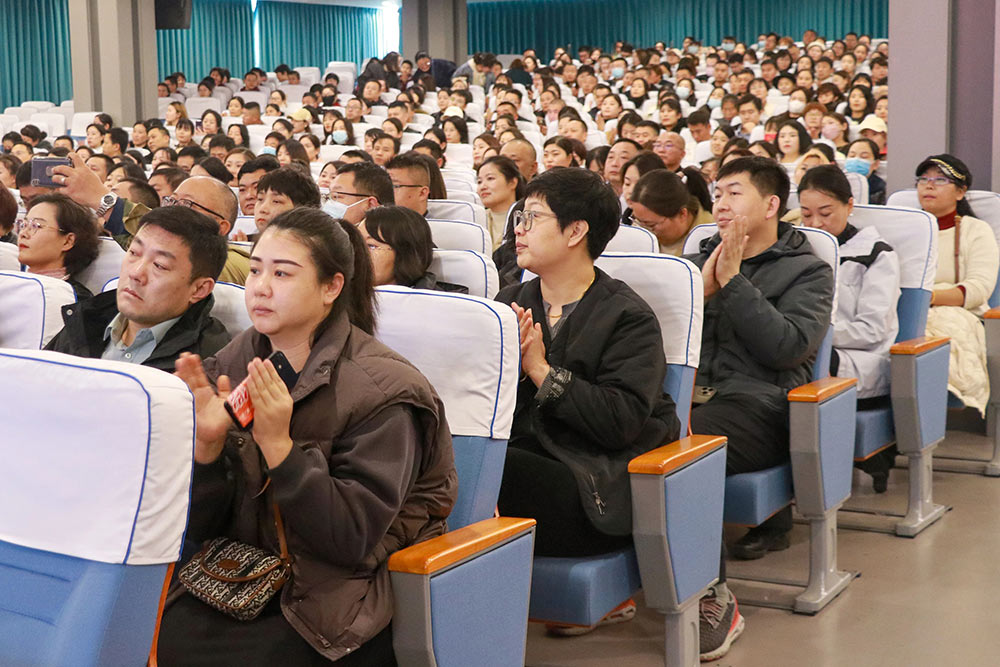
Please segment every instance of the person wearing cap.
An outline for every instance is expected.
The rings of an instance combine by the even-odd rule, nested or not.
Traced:
[[[887,135],[888,129],[885,121],[873,114],[870,114],[859,124],[858,129],[860,136],[872,140],[879,148],[879,155],[882,159],[886,159],[887,149]]]
[[[994,289],[1000,265],[1000,256],[994,234],[989,224],[976,218],[965,196],[972,183],[972,175],[965,163],[949,153],[927,157],[916,169],[916,189],[921,208],[935,216],[938,222],[938,264],[927,322],[927,336],[950,336],[951,344],[948,389],[967,406],[976,408],[984,416],[989,397],[984,326],[979,318],[989,307],[988,300]]]
[[[303,107],[289,115],[293,128],[293,137],[297,138],[310,132],[309,124],[313,122],[313,115],[307,108]]]

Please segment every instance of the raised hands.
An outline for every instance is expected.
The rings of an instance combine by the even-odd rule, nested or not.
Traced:
[[[293,409],[293,401],[285,384],[270,360],[253,359],[248,365],[247,388],[254,408],[253,437],[271,469],[277,466],[285,459],[293,444],[290,434],[290,421]]]
[[[747,232],[748,222],[746,216],[736,216],[724,227],[720,226],[719,230],[721,241],[703,267],[702,271],[705,288],[705,299],[709,298],[728,284],[731,279],[739,273],[746,245],[749,239]]]
[[[212,386],[204,372],[200,356],[188,353],[182,353],[175,363],[176,375],[186,383],[194,396],[196,416],[196,432],[195,461],[202,464],[212,463],[218,458],[222,451],[227,433],[232,423],[223,403],[231,390],[229,378],[221,375],[218,380],[218,391]]]
[[[110,192],[104,185],[96,173],[91,170],[77,153],[71,151],[68,157],[72,162],[72,166],[57,166],[53,168],[53,181],[64,186],[59,191],[82,205],[96,210],[100,206],[102,197]]]
[[[519,325],[522,371],[531,378],[536,386],[540,386],[549,372],[550,368],[545,356],[545,349],[541,325],[533,322],[531,310],[522,308],[515,302],[510,305],[517,316]]]

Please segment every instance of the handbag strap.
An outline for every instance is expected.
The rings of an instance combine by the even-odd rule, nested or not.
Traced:
[[[278,536],[280,552],[280,558],[282,562],[287,565],[290,561],[287,545],[283,522],[278,504],[276,502],[272,502],[274,517]]]

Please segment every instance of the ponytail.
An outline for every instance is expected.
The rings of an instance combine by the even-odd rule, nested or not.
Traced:
[[[681,170],[683,175],[682,179],[692,197],[696,199],[702,210],[711,211],[713,205],[707,182],[699,169],[693,166],[689,166]]]
[[[659,215],[670,218],[674,217],[683,209],[687,209],[691,215],[692,220],[698,215],[699,208],[710,211],[712,207],[707,185],[698,169],[689,166],[679,175],[666,169],[657,169],[646,173],[636,182],[631,201],[639,203]]]
[[[351,323],[370,335],[374,335],[376,320],[376,313],[374,287],[374,272],[369,252],[363,236],[354,224],[341,219],[338,224],[347,234],[353,250],[353,277],[349,283],[345,283],[348,313]]]

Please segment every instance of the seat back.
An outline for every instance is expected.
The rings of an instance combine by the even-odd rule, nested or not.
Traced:
[[[924,335],[931,293],[937,268],[937,225],[934,216],[924,211],[908,208],[869,205],[865,206],[855,206],[850,222],[857,227],[875,227],[879,233],[896,252],[900,266],[900,296],[897,306],[899,329],[896,341],[908,340]]]
[[[16,272],[20,270],[20,263],[18,257],[18,246],[13,244],[0,242],[0,271],[11,271]]]
[[[445,155],[448,163],[458,166],[472,167],[474,163],[472,146],[469,144],[463,144],[449,143],[446,148]]]
[[[456,220],[476,223],[486,228],[487,224],[486,209],[482,206],[478,206],[465,201],[449,200],[437,200],[433,199],[428,201],[427,217],[433,219]]]
[[[56,278],[27,273],[0,271],[0,348],[35,350],[43,348],[62,328],[63,324],[61,311],[62,307],[76,301],[73,289],[68,282]],[[1,384],[8,383],[5,377]]]
[[[499,276],[495,265],[490,257],[484,254],[467,250],[446,250],[434,249],[430,269],[440,281],[466,286],[470,295],[492,299],[499,290]]]
[[[167,564],[179,560],[188,513],[194,439],[193,397],[185,384],[175,376],[138,365],[79,358],[54,352],[0,350],[0,401],[15,408],[6,413],[0,447],[6,477],[0,488],[0,504],[11,511],[0,512],[0,628],[0,664],[88,665],[144,664],[151,645]]]
[[[394,286],[377,287],[378,315],[376,338],[410,361],[430,382],[442,400],[452,436],[459,482],[458,498],[448,521],[451,530],[491,517],[496,506],[516,398],[520,356],[517,321],[512,310],[504,304],[465,295],[417,290]]]
[[[604,252],[639,253],[657,253],[659,249],[658,241],[654,234],[641,227],[633,225],[619,225],[619,229],[606,246]]]
[[[247,311],[245,300],[245,287],[225,282],[216,282],[212,292],[214,300],[211,316],[217,319],[223,324],[230,336],[234,337],[252,326],[252,322]]]
[[[846,173],[845,175],[850,184],[855,205],[867,205],[869,202],[869,183],[866,177],[862,175],[854,173]]]
[[[491,241],[485,229],[474,223],[459,221],[428,219],[433,241],[437,248],[447,250],[469,250],[486,255],[490,253]]]
[[[120,276],[122,263],[125,252],[115,240],[105,237],[100,238],[98,257],[78,275],[77,280],[95,294],[101,291],[109,279]]]
[[[79,140],[85,137],[86,133],[86,128],[92,123],[94,118],[101,111],[75,111],[73,115],[69,134],[75,139]]]
[[[200,118],[205,111],[210,110],[220,113],[223,109],[220,99],[213,97],[190,97],[185,101],[185,106],[190,118]]]
[[[699,364],[703,309],[703,289],[700,270],[689,261],[669,255],[636,253],[605,253],[598,258],[595,265],[613,277],[626,283],[651,307],[659,322],[667,368],[664,389],[675,401],[683,435],[687,434],[690,403],[695,375]]]

